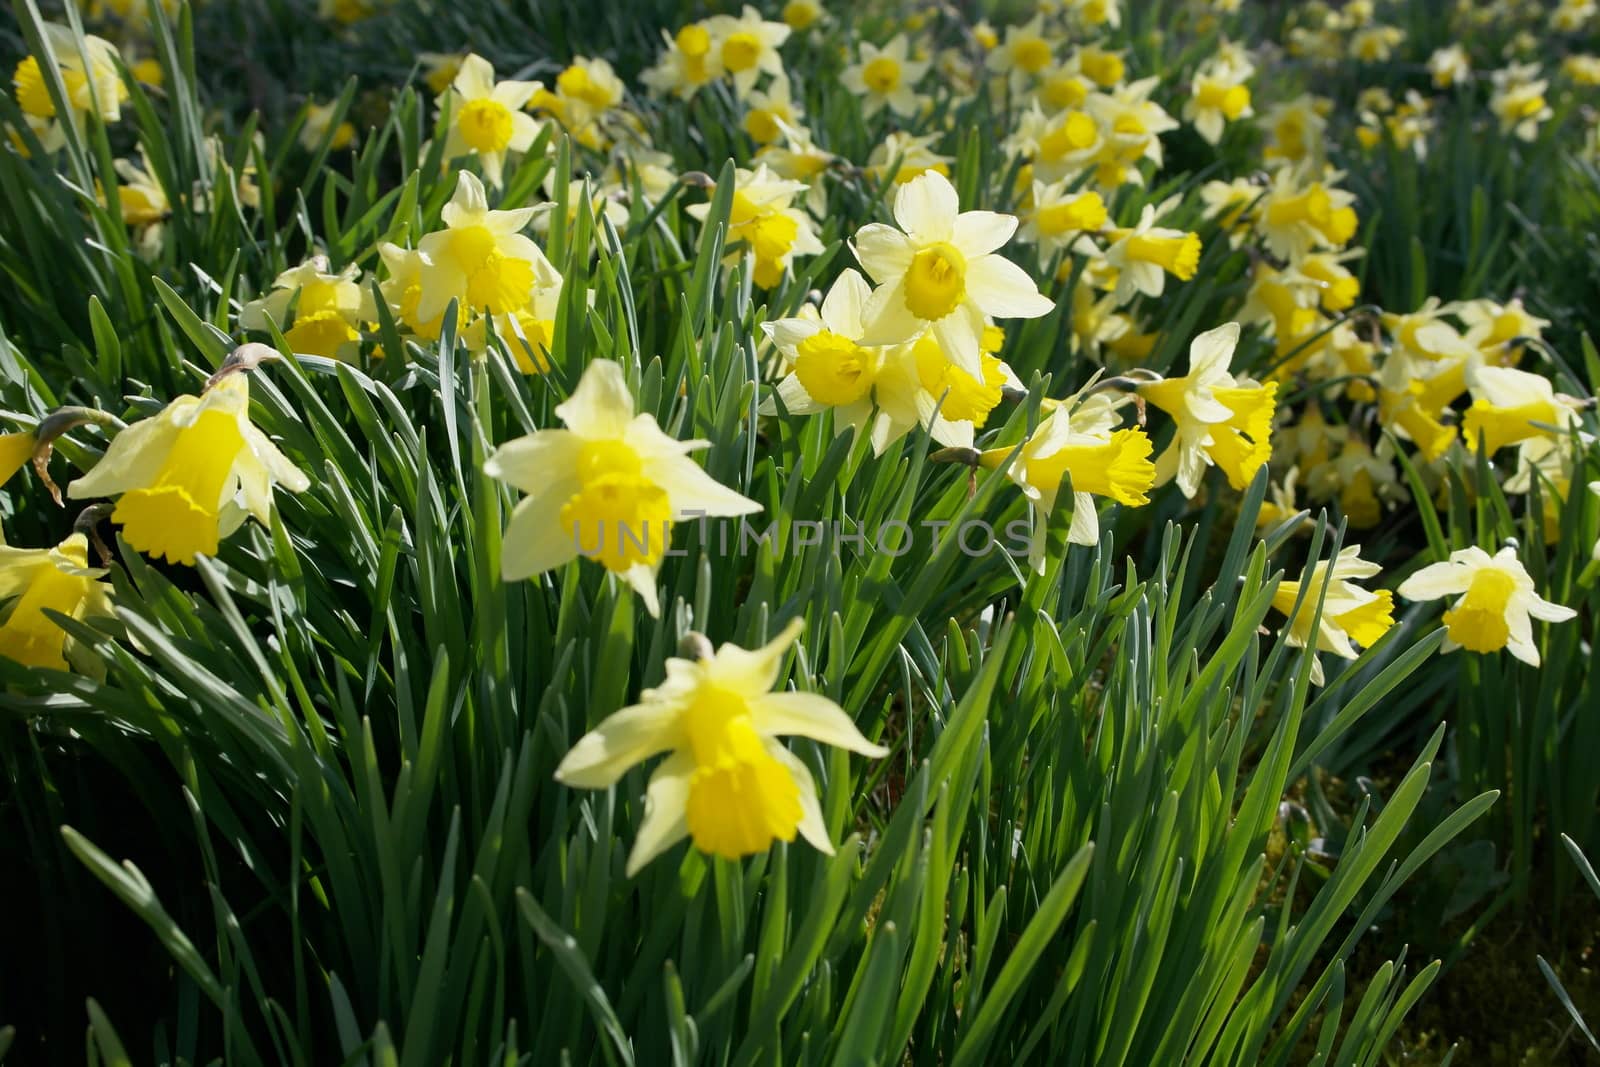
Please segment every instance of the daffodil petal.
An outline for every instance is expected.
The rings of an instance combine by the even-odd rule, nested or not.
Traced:
[[[684,742],[679,723],[681,708],[670,702],[649,702],[626,707],[609,716],[575,743],[557,767],[554,777],[561,783],[573,788],[602,789],[610,787],[634,766],[658,754],[682,746]]]
[[[849,715],[838,704],[816,693],[792,691],[766,694],[748,702],[756,730],[771,736],[800,736],[874,758],[884,758],[890,750],[871,742],[863,735]]]
[[[686,753],[680,753],[663,762],[651,777],[644,800],[645,813],[638,828],[625,870],[627,876],[632,877],[653,859],[688,836],[687,805],[690,781],[694,768],[693,758]]]

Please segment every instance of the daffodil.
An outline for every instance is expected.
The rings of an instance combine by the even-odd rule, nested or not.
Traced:
[[[1378,575],[1380,566],[1360,558],[1360,546],[1345,546],[1334,561],[1318,561],[1303,581],[1281,581],[1273,595],[1272,608],[1289,618],[1287,644],[1291,647],[1311,647],[1351,660],[1358,658],[1357,646],[1368,647],[1376,643],[1393,624],[1393,602],[1390,590],[1367,590],[1354,583]],[[1324,685],[1325,677],[1320,660],[1313,655],[1310,680],[1317,685]],[[1317,611],[1319,596],[1322,602],[1320,616]]]
[[[556,78],[557,90],[564,99],[581,103],[585,121],[620,104],[626,88],[610,63],[603,58],[577,56]]]
[[[800,126],[804,113],[800,105],[792,99],[790,83],[786,76],[780,75],[773,79],[765,91],[751,90],[746,99],[747,109],[743,125],[746,132],[758,145],[767,145],[779,140],[783,136],[785,127],[796,128]]]
[[[557,768],[555,778],[567,787],[609,789],[631,768],[661,753],[671,753],[650,775],[641,822],[625,870],[630,877],[657,856],[686,837],[701,851],[731,860],[766,851],[776,841],[793,841],[797,834],[826,855],[834,852],[817,797],[817,786],[807,766],[776,739],[795,735],[877,759],[889,752],[864,737],[845,711],[822,695],[795,691],[771,692],[780,677],[785,656],[804,628],[797,618],[767,645],[751,651],[726,643],[704,660],[667,659],[665,682],[642,693],[640,702],[608,717],[576,743]]]
[[[43,27],[48,56],[44,58],[55,66],[61,78],[69,111],[67,120],[80,129],[87,115],[94,115],[105,123],[120,120],[121,106],[128,94],[118,69],[120,58],[115,46],[101,37],[84,34],[82,52],[71,28],[53,23],[45,23]],[[13,96],[18,106],[47,151],[55,151],[65,144],[66,138],[38,56],[27,55],[16,65],[12,78]]]
[[[1099,121],[1086,110],[1073,107],[1048,114],[1035,101],[1018,119],[1016,130],[1003,144],[1007,154],[1026,158],[1032,166],[1031,177],[1046,182],[1069,181],[1083,172],[1106,145]]]
[[[891,182],[896,185],[903,185],[930,171],[947,177],[954,157],[938,154],[931,148],[939,139],[938,133],[918,137],[902,130],[889,133],[873,150],[868,157],[867,171],[880,182]]]
[[[898,189],[893,211],[900,230],[883,224],[869,224],[857,232],[851,244],[860,263],[878,286],[867,305],[868,343],[887,344],[905,342],[930,329],[948,357],[970,375],[982,376],[980,343],[986,315],[996,318],[1033,318],[1047,314],[1055,307],[1021,268],[993,253],[1011,237],[1018,223],[1014,216],[985,211],[960,212],[956,190],[942,174],[926,173]]]
[[[181,395],[157,415],[135,423],[118,433],[94,468],[68,486],[67,496],[77,499],[117,496],[111,520],[122,525],[122,538],[137,551],[191,566],[198,555],[216,555],[219,543],[251,516],[269,525],[275,484],[300,493],[310,482],[248,418],[248,377],[236,372],[218,380],[199,396]]]
[[[485,353],[489,344],[489,323],[493,324],[494,334],[509,353],[518,369],[526,374],[545,374],[551,369],[549,353],[554,343],[556,318],[561,297],[561,285],[559,280],[554,284],[537,288],[526,307],[499,316],[480,316],[462,330],[462,341],[473,354]]]
[[[505,532],[501,572],[507,582],[535,576],[583,556],[590,557],[634,587],[653,616],[659,613],[655,574],[669,546],[672,524],[696,517],[742,515],[760,510],[760,505],[713,481],[687,454],[709,445],[703,440],[680,441],[666,435],[649,413],[637,413],[620,365],[607,359],[590,362],[572,395],[554,410],[567,428],[542,430],[504,444],[486,460],[484,471],[526,493],[513,512]]]
[[[1042,15],[1036,17],[1024,25],[1007,27],[1002,41],[987,52],[986,63],[990,71],[1009,78],[1014,88],[1021,89],[1053,64],[1053,46],[1042,32]]]
[[[295,352],[348,361],[355,359],[361,337],[357,329],[364,303],[363,290],[356,280],[360,269],[353,263],[337,274],[331,273],[326,257],[316,256],[278,276],[268,294],[245,305],[240,314],[240,322],[244,329],[266,331],[269,322],[284,332],[285,340]]]
[[[1252,209],[1259,197],[1261,191],[1248,177],[1229,181],[1211,180],[1200,187],[1200,197],[1207,217],[1217,219],[1219,228],[1225,233],[1233,246],[1238,247],[1246,237],[1253,222]]]
[[[33,458],[37,445],[34,433],[30,431],[0,433],[0,487],[5,484]]]
[[[425,52],[417,54],[417,59],[422,69],[424,83],[435,96],[441,95],[447,91],[459,73],[468,53],[446,53]]]
[[[418,320],[427,323],[440,315],[452,299],[474,312],[500,315],[524,308],[536,287],[553,284],[560,276],[543,252],[522,231],[538,211],[533,207],[504,210],[489,209],[483,184],[470,172],[462,171],[452,200],[445,205],[441,216],[446,228],[424,236],[418,244],[423,258],[420,295],[415,313]]]
[[[827,171],[837,157],[814,144],[808,131],[786,126],[781,127],[783,137],[781,143],[764,145],[755,155],[757,166],[763,165],[780,178],[803,183],[806,188],[805,202],[808,211],[815,217],[825,217],[827,213]]]
[[[1469,374],[1469,387],[1475,400],[1462,419],[1462,438],[1469,449],[1476,450],[1481,436],[1486,453],[1492,455],[1501,448],[1536,437],[1564,435],[1577,421],[1581,400],[1556,394],[1549,379],[1544,376],[1511,368],[1484,366]]]
[[[1196,337],[1189,348],[1189,374],[1141,386],[1140,392],[1148,402],[1169,414],[1177,423],[1172,442],[1156,461],[1158,484],[1175,478],[1185,495],[1193,498],[1208,465],[1220,466],[1232,487],[1242,490],[1271,455],[1270,437],[1275,409],[1276,383],[1259,384],[1234,378],[1228,368],[1239,338],[1239,324],[1229,323]]]
[[[1454,311],[1454,306],[1442,304],[1437,297],[1429,297],[1416,311],[1405,313],[1385,313],[1382,317],[1383,324],[1395,341],[1399,354],[1418,363],[1458,364],[1476,358],[1477,350],[1446,317]]]
[[[818,24],[826,19],[827,13],[818,0],[787,0],[781,11],[781,16],[786,24],[794,31],[804,31]]]
[[[1484,653],[1505,649],[1528,665],[1539,667],[1540,655],[1533,638],[1531,619],[1554,623],[1573,619],[1577,612],[1540,598],[1533,580],[1517,556],[1515,547],[1507,544],[1492,557],[1477,545],[1452,552],[1448,560],[1423,567],[1399,586],[1397,593],[1408,600],[1421,601],[1459,597],[1441,618],[1448,632],[1442,648],[1446,652],[1459,648]]]
[[[1161,135],[1179,128],[1179,123],[1150,96],[1160,85],[1160,79],[1152,77],[1090,95],[1084,106],[1103,131],[1105,143],[1096,161],[1131,169],[1126,180],[1142,183],[1143,179],[1134,166],[1141,160],[1149,160],[1159,168],[1164,162]],[[1102,176],[1100,184],[1113,186],[1121,182],[1108,182]]]
[[[1072,246],[1085,233],[1099,230],[1107,221],[1107,208],[1101,195],[1093,190],[1072,190],[1066,180],[1049,184],[1035,180],[1032,185],[1031,207],[1024,217],[1017,235],[1019,240],[1037,244],[1042,259],[1047,260],[1056,253]]]
[[[1157,211],[1154,205],[1146,204],[1135,227],[1111,231],[1112,243],[1105,253],[1106,260],[1117,272],[1117,281],[1114,293],[1117,303],[1125,303],[1137,293],[1152,297],[1161,297],[1165,287],[1165,278],[1169,274],[1181,281],[1192,280],[1197,270],[1202,247],[1199,236],[1192,232],[1154,226]]]
[[[915,87],[927,73],[929,63],[909,59],[909,42],[903,33],[894,37],[881,49],[869,42],[862,42],[856,63],[846,67],[840,75],[840,83],[849,91],[862,98],[862,115],[869,117],[886,107],[896,115],[905,118],[913,117],[922,106],[922,98],[915,92]]]
[[[787,39],[791,32],[790,27],[781,22],[766,21],[756,9],[746,4],[739,16],[719,15],[706,20],[705,26],[715,44],[721,67],[732,78],[736,95],[743,98],[753,89],[761,74],[780,75],[784,70],[777,50]]]
[[[973,429],[970,422],[961,426],[933,413],[940,397],[929,393],[918,372],[912,346],[868,346],[860,341],[865,332],[863,314],[871,289],[858,272],[848,268],[836,279],[815,316],[786,318],[762,324],[790,369],[758,409],[769,416],[783,411],[796,416],[833,410],[836,430],[850,428],[867,433],[876,455],[922,422],[940,443],[955,446],[970,446]]]
[[[1326,120],[1317,100],[1309,95],[1303,95],[1274,107],[1265,117],[1264,124],[1271,137],[1263,153],[1268,162],[1294,164],[1320,161],[1325,155]]]
[[[1089,546],[1099,541],[1099,526],[1094,497],[1099,496],[1130,506],[1145,505],[1155,480],[1151,441],[1141,428],[1118,428],[1117,401],[1102,393],[1084,398],[1080,403],[1063,402],[1042,420],[1007,471],[1008,477],[1022,489],[1029,502],[1033,531],[1030,541],[1030,561],[1036,571],[1044,573],[1044,525],[1053,511],[1063,478],[1070,476],[1074,500],[1068,541]],[[980,465],[994,470],[1016,451],[1014,447],[999,447],[980,453]]]
[[[1355,196],[1333,184],[1340,176],[1336,171],[1325,180],[1306,181],[1297,170],[1281,169],[1258,205],[1257,227],[1271,252],[1280,259],[1295,260],[1318,248],[1341,249],[1354,237],[1359,221],[1353,206]]]
[[[137,251],[144,259],[153,259],[160,251],[165,222],[171,215],[171,204],[164,188],[152,175],[150,162],[141,145],[139,163],[129,159],[115,159],[113,166],[118,178],[117,189],[119,208],[123,222],[134,233]]]
[[[449,91],[440,99],[441,110],[448,109],[450,118],[445,150],[447,160],[473,154],[479,159],[486,181],[494,187],[500,186],[507,153],[526,151],[538,136],[538,122],[521,109],[541,86],[538,82],[506,80],[496,83],[493,66],[485,59],[473,53],[463,60]]]
[[[88,566],[87,541],[84,534],[74,534],[52,549],[24,549],[0,544],[0,656],[28,666],[66,670],[71,666],[90,674],[104,673],[97,660],[89,655],[56,622],[44,613],[46,609],[77,620],[112,615],[109,585],[102,580],[107,570]]]
[[[377,249],[388,276],[378,283],[381,294],[398,324],[423,340],[437,340],[441,334],[444,321],[443,311],[429,319],[421,319],[418,314],[423,292],[424,258],[419,251],[384,242]],[[362,319],[374,323],[378,318],[376,306],[369,289],[362,289]],[[458,308],[458,326],[466,320],[466,308]]]
[[[1196,130],[1207,143],[1214,145],[1219,142],[1228,123],[1253,116],[1250,89],[1244,83],[1249,77],[1249,70],[1238,70],[1224,64],[1210,64],[1197,74],[1192,84],[1191,97],[1184,107],[1184,118],[1193,124]]]
[[[1501,80],[1497,77],[1496,89],[1489,102],[1490,110],[1498,117],[1501,131],[1525,142],[1533,142],[1538,138],[1540,126],[1555,115],[1545,95],[1549,83],[1545,79],[1523,82],[1512,79]]]
[[[1529,313],[1519,298],[1503,304],[1485,298],[1457,303],[1454,311],[1466,329],[1465,342],[1478,349],[1490,362],[1503,365],[1515,361],[1524,341],[1541,339],[1550,322]]]
[[[1091,28],[1104,26],[1113,29],[1121,26],[1121,0],[1068,0],[1069,9],[1081,24]]]
[[[684,99],[692,98],[699,89],[720,77],[723,72],[720,50],[706,24],[701,22],[684,25],[673,36],[661,31],[667,46],[660,54],[655,65],[641,74],[641,81],[657,95],[672,95]]]
[[[1465,368],[1460,364],[1428,376],[1409,374],[1403,362],[1391,355],[1379,373],[1379,418],[1383,425],[1416,444],[1429,461],[1438,459],[1457,438],[1457,427],[1443,421],[1448,406],[1465,388]]]
[[[1325,312],[1334,313],[1347,310],[1355,304],[1360,295],[1360,280],[1343,264],[1364,254],[1360,248],[1341,253],[1325,252],[1309,253],[1295,262],[1295,270],[1319,286],[1319,304]]]
[[[735,247],[728,259],[736,262],[742,249],[753,261],[752,278],[761,288],[771,289],[780,284],[796,255],[816,255],[824,250],[809,218],[791,205],[794,197],[807,189],[805,183],[780,178],[762,163],[752,171],[740,168],[735,171],[735,188],[730,209],[728,242]],[[709,216],[709,203],[689,206],[689,215],[703,222]]]
[[[1120,52],[1106,49],[1096,44],[1088,44],[1079,48],[1075,59],[1080,70],[1100,87],[1108,89],[1120,84],[1126,76],[1126,64]]]
[[[350,147],[356,140],[356,129],[352,123],[342,119],[335,124],[338,109],[336,104],[318,104],[313,101],[306,104],[303,120],[298,137],[299,143],[308,151],[317,151],[326,142],[329,148],[336,151]]]
[[[1459,43],[1435,50],[1426,63],[1435,88],[1448,89],[1465,83],[1470,76],[1471,71],[1468,57]]]

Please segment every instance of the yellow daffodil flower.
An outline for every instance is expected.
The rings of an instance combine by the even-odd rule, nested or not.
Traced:
[[[538,135],[538,122],[521,109],[540,87],[540,83],[527,81],[495,81],[493,65],[476,54],[465,57],[451,85],[451,90],[440,102],[441,110],[449,109],[450,123],[444,157],[454,159],[474,154],[479,160],[487,183],[499,188],[507,153],[527,151]]]
[[[759,11],[747,4],[738,16],[718,15],[706,20],[705,26],[715,44],[721,68],[732,78],[736,95],[742,100],[751,91],[762,73],[778,77],[784,71],[778,49],[792,32],[787,24],[763,20]]]
[[[688,100],[702,87],[722,76],[723,70],[720,52],[706,24],[701,22],[683,26],[673,36],[661,31],[667,46],[654,66],[641,74],[641,80],[654,94],[675,96]]]
[[[1197,271],[1202,245],[1198,235],[1191,232],[1154,226],[1157,211],[1154,205],[1146,204],[1136,227],[1112,230],[1112,244],[1105,253],[1106,262],[1118,272],[1114,295],[1117,304],[1127,303],[1137,293],[1158,298],[1164,292],[1165,277],[1169,274],[1181,281],[1191,280]]]
[[[1538,595],[1534,582],[1518,558],[1514,545],[1501,548],[1493,557],[1476,545],[1452,552],[1449,560],[1423,567],[1399,586],[1398,595],[1417,602],[1453,596],[1459,597],[1441,619],[1448,630],[1442,651],[1460,648],[1483,653],[1505,649],[1518,659],[1537,668],[1541,658],[1533,639],[1531,618],[1553,623],[1570,620],[1578,614],[1574,610],[1546,601]]]
[[[1469,387],[1475,400],[1462,419],[1462,439],[1469,449],[1476,451],[1481,434],[1487,454],[1492,455],[1501,448],[1533,438],[1563,435],[1577,421],[1578,399],[1556,395],[1549,378],[1513,368],[1484,366],[1469,374]]]
[[[44,614],[44,608],[74,619],[112,616],[108,584],[102,580],[107,570],[88,566],[86,535],[74,534],[52,549],[24,549],[0,544],[0,656],[28,666],[68,670],[70,665],[90,674],[100,674],[99,663],[76,647],[76,643],[56,622]]]
[[[904,34],[897,34],[881,49],[869,42],[861,43],[857,62],[845,68],[840,75],[840,83],[849,91],[862,98],[862,115],[870,118],[886,107],[897,116],[909,118],[917,114],[924,102],[914,89],[928,71],[930,63],[909,59],[910,43]]]
[[[191,566],[198,554],[216,555],[220,539],[229,536],[251,515],[264,525],[270,523],[274,484],[297,493],[309,487],[309,481],[248,418],[248,377],[241,372],[220,379],[200,396],[184,395],[174,400],[158,415],[138,422],[119,432],[94,468],[70,484],[66,495],[74,499],[118,496],[111,520],[121,524],[123,539],[137,551]]]
[[[526,493],[513,512],[505,532],[501,572],[507,582],[535,576],[585,555],[594,559],[636,589],[652,616],[659,614],[655,575],[669,545],[672,524],[691,518],[741,515],[761,510],[760,505],[715,482],[687,454],[710,443],[702,440],[679,441],[664,434],[652,414],[638,414],[619,363],[598,359],[587,366],[574,393],[554,410],[567,428],[542,430],[504,444],[485,461],[484,472]]]
[[[536,288],[556,284],[561,276],[537,245],[522,232],[538,209],[531,207],[508,210],[490,210],[483,185],[473,174],[464,171],[459,174],[456,192],[440,216],[446,228],[424,236],[418,244],[422,255],[421,290],[415,313],[418,322],[430,322],[441,315],[452,299],[471,311],[498,315],[524,308]]]
[[[116,47],[105,39],[90,35],[83,36],[84,52],[80,50],[70,27],[48,22],[43,27],[50,60],[61,76],[69,109],[68,120],[79,129],[91,113],[104,122],[118,121],[121,116],[121,105],[129,96],[118,69],[120,57]],[[47,152],[56,151],[67,142],[38,57],[28,55],[15,66],[12,81],[13,97]]]
[[[1006,473],[1028,497],[1033,531],[1030,541],[1030,561],[1036,571],[1043,574],[1045,545],[1044,526],[1053,510],[1064,477],[1070,475],[1074,498],[1069,543],[1092,545],[1100,540],[1095,495],[1129,506],[1145,505],[1157,471],[1151,462],[1152,444],[1142,428],[1119,428],[1118,402],[1103,394],[1095,394],[1075,406],[1063,402],[1042,420]],[[1012,446],[989,449],[979,456],[980,465],[996,470],[1016,449]]]
[[[1015,233],[1016,217],[987,211],[960,212],[956,190],[944,176],[929,172],[899,188],[893,210],[899,229],[882,224],[869,224],[857,232],[851,244],[860,263],[877,285],[865,312],[868,328],[867,344],[892,344],[911,340],[925,330],[931,330],[945,354],[970,375],[982,377],[981,341],[986,315],[996,318],[1033,318],[1047,314],[1055,307],[1021,268],[993,253]]]
[[[1177,423],[1173,441],[1156,461],[1158,485],[1176,478],[1185,496],[1194,497],[1208,465],[1221,467],[1234,489],[1243,489],[1271,454],[1270,436],[1275,408],[1276,383],[1259,384],[1235,378],[1227,369],[1240,336],[1238,323],[1229,323],[1200,335],[1190,345],[1188,375],[1140,386],[1140,392],[1148,402],[1172,416]]]
[[[1316,650],[1329,652],[1350,661],[1359,657],[1355,646],[1370,647],[1393,625],[1393,602],[1390,590],[1366,590],[1354,583],[1379,574],[1379,565],[1359,558],[1360,546],[1346,546],[1334,561],[1318,561],[1304,581],[1281,581],[1273,597],[1272,608],[1289,618],[1287,642],[1291,647],[1305,647],[1313,642]],[[1326,681],[1320,660],[1313,656],[1311,672],[1312,684],[1323,685]],[[1294,604],[1304,585],[1306,591],[1297,611]],[[1318,596],[1322,597],[1321,616],[1317,616]],[[1317,630],[1313,639],[1312,626],[1315,619]]]
[[[812,776],[807,766],[776,739],[782,736],[800,736],[876,759],[889,752],[865,738],[844,710],[821,695],[794,691],[773,693],[785,656],[805,626],[797,618],[767,645],[751,651],[726,643],[705,660],[667,659],[665,682],[642,693],[639,703],[614,713],[576,743],[558,766],[555,778],[573,788],[604,789],[614,786],[629,769],[659,754],[671,753],[650,776],[641,823],[625,871],[631,877],[657,856],[687,836],[700,851],[732,860],[766,851],[776,841],[793,841],[797,834],[825,855],[833,852]]]
[[[353,263],[337,274],[330,273],[326,257],[317,256],[281,274],[274,280],[272,292],[245,305],[240,314],[240,324],[244,329],[266,331],[269,321],[283,331],[285,340],[295,352],[348,361],[356,359],[360,344],[359,324],[364,301],[363,290],[357,281],[360,269]],[[292,320],[288,318],[291,302],[295,306]]]

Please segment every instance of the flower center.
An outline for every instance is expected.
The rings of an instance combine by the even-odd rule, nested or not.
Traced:
[[[730,72],[737,73],[750,69],[755,66],[760,57],[762,49],[761,42],[756,35],[747,31],[739,31],[729,35],[723,43],[722,56],[724,65]]]
[[[54,104],[50,96],[37,59],[31,55],[24,58],[15,69],[13,80],[17,101],[24,113],[37,118],[52,118],[55,114]]]
[[[905,277],[905,304],[914,316],[927,320],[938,320],[956,309],[965,298],[965,263],[961,253],[949,244],[941,242],[925,248],[916,253]]]
[[[1182,281],[1190,280],[1196,273],[1202,245],[1197,235],[1189,233],[1173,237],[1133,234],[1127,240],[1127,254],[1130,259],[1153,263]]]
[[[1145,432],[1136,428],[1115,431],[1106,442],[1068,445],[1041,460],[1027,462],[1025,477],[1032,486],[1046,493],[1056,491],[1065,473],[1070,473],[1073,492],[1089,492],[1133,507],[1148,503],[1147,493],[1154,484],[1155,468],[1151,460],[1152,446]]]
[[[1376,590],[1376,599],[1335,617],[1333,621],[1346,631],[1353,642],[1364,647],[1369,647],[1377,642],[1393,624],[1393,596],[1390,590]]]
[[[1053,109],[1058,110],[1077,107],[1087,100],[1089,90],[1083,80],[1075,75],[1068,74],[1055,76],[1046,80],[1040,92],[1041,98]]]
[[[467,101],[459,114],[458,127],[463,140],[474,152],[489,154],[501,152],[507,148],[513,136],[513,119],[510,109],[505,105],[488,97]]]
[[[1012,56],[1017,66],[1029,74],[1036,74],[1050,64],[1052,57],[1050,45],[1041,38],[1034,37],[1022,40],[1012,46]]]
[[[1097,193],[1088,193],[1068,201],[1052,204],[1040,209],[1035,215],[1035,225],[1042,234],[1052,237],[1075,231],[1096,229],[1105,222],[1106,212],[1103,201]]]
[[[1076,110],[1067,114],[1063,121],[1047,132],[1039,141],[1039,156],[1047,162],[1059,160],[1070,153],[1092,148],[1099,140],[1099,129],[1093,118],[1085,112]]]
[[[923,335],[913,348],[918,376],[924,388],[937,400],[943,398],[939,413],[945,419],[955,421],[970,421],[981,427],[989,414],[1000,402],[1005,378],[1000,369],[1002,361],[985,351],[980,353],[983,376],[981,381],[951,362],[932,335]]]
[[[345,345],[359,341],[360,334],[335,310],[320,310],[305,314],[297,313],[293,327],[285,334],[285,339],[295,351],[330,358],[340,358],[340,351]]]
[[[1114,53],[1086,50],[1081,62],[1081,68],[1085,74],[1102,87],[1109,87],[1121,81],[1127,72],[1122,58]]]
[[[758,108],[750,111],[746,116],[744,123],[745,130],[757,144],[769,144],[777,140],[781,133],[776,113],[770,110]]]
[[[1249,105],[1251,99],[1249,89],[1241,85],[1234,85],[1213,81],[1202,81],[1197,97],[1197,103],[1201,108],[1220,111],[1229,120],[1237,119]]]
[[[737,237],[748,243],[759,261],[776,263],[789,253],[798,235],[798,223],[785,214],[775,212],[757,216],[738,228]]]
[[[609,104],[611,98],[605,87],[595,82],[583,66],[573,65],[562,71],[557,77],[557,86],[561,94],[585,102],[596,108],[603,108]]]
[[[796,351],[795,373],[809,396],[820,403],[836,406],[852,403],[862,398],[871,388],[875,377],[876,361],[873,353],[845,337],[824,329],[801,342]]]
[[[1286,226],[1301,222],[1307,222],[1319,228],[1328,224],[1331,218],[1332,210],[1331,200],[1323,187],[1318,183],[1302,194],[1277,200],[1267,208],[1268,222],[1276,226]]]
[[[867,63],[862,72],[862,78],[867,87],[876,93],[887,94],[897,88],[901,79],[901,65],[891,57],[880,56]]]
[[[581,448],[576,471],[582,488],[563,505],[558,516],[562,527],[570,531],[579,552],[613,571],[624,571],[639,563],[653,567],[662,558],[670,539],[672,511],[667,492],[642,475],[640,458],[634,450],[619,440],[586,441]]]
[[[197,554],[215,555],[219,540],[218,515],[225,497],[234,482],[233,467],[246,445],[234,415],[214,410],[203,413],[193,424],[180,430],[150,486],[125,492],[118,501],[111,518],[123,526],[123,539],[137,550],[149,556],[165,556],[170,562],[192,565]]]
[[[525,306],[534,282],[533,265],[526,260],[501,254],[495,235],[484,226],[476,225],[452,229],[448,252],[467,280],[465,298],[468,307],[502,315]]]
[[[691,775],[686,810],[687,826],[697,849],[729,859],[766,851],[774,840],[793,841],[802,815],[799,788],[791,773],[769,751],[751,724],[748,706],[739,695],[714,687],[702,689],[685,713],[683,721],[697,769]]]
[[[691,24],[683,27],[676,33],[675,44],[685,56],[701,60],[708,55],[711,43],[710,34],[705,28],[697,24]]]
[[[782,9],[782,18],[793,30],[804,30],[816,22],[820,17],[820,7],[809,0],[790,0]]]
[[[1487,566],[1477,570],[1466,593],[1456,607],[1444,613],[1442,618],[1451,639],[1466,649],[1476,652],[1491,652],[1505,647],[1510,632],[1507,617],[1509,603],[1517,588],[1515,579],[1499,567]]]

